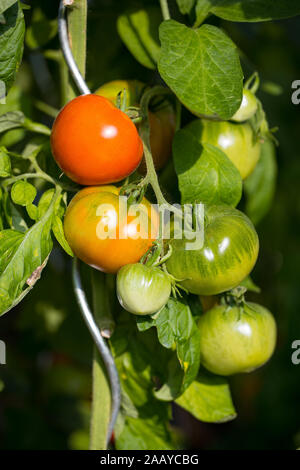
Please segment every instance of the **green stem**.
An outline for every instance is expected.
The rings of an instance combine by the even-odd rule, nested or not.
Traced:
[[[160,0],[160,4],[163,18],[165,20],[169,20],[171,18],[168,5],[168,1],[166,0]]]
[[[42,173],[26,173],[7,179],[3,182],[3,186],[8,186],[13,183],[19,180],[36,178],[43,179],[51,183],[56,186],[61,186],[55,180],[45,173],[41,172]]]
[[[92,374],[93,378],[92,401],[90,436],[90,450],[106,450],[107,448],[106,442],[107,438],[107,431],[110,419],[111,401],[109,381],[105,371],[104,365],[96,346],[94,346],[93,366],[93,370]]]
[[[102,336],[109,339],[112,335],[115,327],[115,323],[111,312],[111,308],[110,304],[109,293],[108,276],[101,272],[96,270],[97,269],[92,269],[91,275],[92,281],[93,301],[95,306],[97,306],[97,311],[95,312],[97,319],[97,323],[100,329]]]
[[[70,9],[68,9],[68,33],[70,46],[77,65],[83,77],[85,77],[86,67],[86,46],[87,24],[87,0],[74,0],[74,1]],[[71,77],[70,72],[68,75],[68,84],[67,97],[68,101],[72,99],[78,95],[78,90]]]
[[[181,215],[181,211],[175,208],[170,204],[167,201],[163,195],[159,183],[158,178],[156,173],[150,148],[150,126],[149,122],[148,113],[149,104],[151,100],[154,96],[161,95],[170,95],[171,92],[167,89],[159,86],[157,86],[145,92],[143,96],[140,104],[143,120],[141,124],[141,136],[143,141],[144,149],[144,153],[147,171],[146,175],[142,183],[144,185],[149,183],[152,187],[159,205],[164,205],[164,207],[172,212],[175,212]]]
[[[106,450],[107,431],[110,419],[111,407],[111,399],[110,386],[103,362],[96,348],[94,348],[93,369],[93,391],[91,417],[90,449],[95,450]],[[87,0],[75,0],[68,12],[68,29],[69,41],[75,61],[83,77],[85,77],[86,51],[87,4]],[[93,294],[94,312],[97,323],[101,323],[107,315],[108,302],[106,298],[107,294],[105,286],[105,276],[101,273],[93,273]],[[78,93],[69,73],[67,77],[62,68],[63,85],[62,89],[67,91],[67,102],[76,96]]]
[[[93,367],[93,388],[91,420],[90,447],[91,450],[106,450],[107,431],[110,419],[111,405],[111,397],[109,381],[100,355],[95,346],[94,350]],[[92,269],[91,275],[92,277],[92,284],[94,315],[101,332],[110,336],[114,327],[114,323],[110,311],[109,295],[107,287],[106,276],[104,273]]]
[[[56,118],[56,117],[59,112],[58,110],[46,103],[39,100],[34,100],[33,104],[34,104],[35,107],[44,113],[50,116],[51,117]]]
[[[4,180],[2,184],[3,187],[6,187],[15,182],[19,180],[28,179],[42,179],[52,184],[57,188],[61,188],[61,190],[76,192],[79,190],[66,184],[61,183],[50,176],[41,170],[39,171],[35,173],[26,173],[9,178]]]

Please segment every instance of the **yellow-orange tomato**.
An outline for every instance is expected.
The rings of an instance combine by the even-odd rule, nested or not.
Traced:
[[[138,206],[131,206],[128,210],[120,205],[119,189],[113,186],[87,187],[75,195],[67,209],[64,221],[64,230],[66,238],[75,255],[84,262],[104,272],[115,273],[124,265],[138,262],[143,255],[149,248],[158,235],[159,223],[159,214],[151,208],[151,204],[144,198]]]
[[[208,296],[200,295],[199,297],[203,310],[203,312],[205,312],[209,310],[218,304],[218,297],[216,296]]]
[[[77,97],[69,102],[59,113],[53,125],[51,136],[51,146],[53,155],[60,168],[74,181],[83,185],[105,184],[122,180],[134,171],[140,163],[143,155],[143,145],[135,126],[127,115],[118,109],[105,97],[90,94]]]
[[[175,133],[176,123],[175,113],[172,105],[165,101],[157,111],[148,113],[150,128],[150,142],[151,150],[155,167],[158,170],[164,167],[171,156],[172,148],[172,141]],[[139,101],[146,86],[142,82],[135,80],[116,80],[107,83],[100,87],[95,93],[105,97],[110,100],[113,104],[116,104],[118,94],[122,91],[126,90],[127,104],[129,106],[138,106]],[[138,169],[139,173],[145,173],[146,166],[144,158]]]

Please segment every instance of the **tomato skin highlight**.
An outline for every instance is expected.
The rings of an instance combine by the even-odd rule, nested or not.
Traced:
[[[106,98],[91,94],[77,97],[70,101],[60,112],[54,122],[51,135],[51,146],[53,155],[60,168],[74,181],[83,185],[105,184],[122,180],[134,171],[140,163],[143,155],[143,145],[135,126],[127,115],[112,105]]]
[[[183,279],[181,283],[190,293],[208,296],[218,294],[236,287],[252,270],[256,262],[259,249],[259,242],[257,234],[253,225],[246,215],[236,209],[226,206],[206,206],[205,210],[204,245],[200,250],[186,250],[186,240],[171,240],[172,249],[172,256],[166,261],[167,271],[177,279]]]
[[[219,305],[213,308],[201,316],[198,325],[201,336],[201,360],[204,366],[213,373],[225,376],[245,372],[250,372],[260,367],[268,361],[272,355],[276,344],[276,323],[271,313],[265,308],[257,304],[248,302],[240,306]]]
[[[138,262],[142,256],[151,246],[158,234],[159,226],[159,214],[155,211],[151,211],[151,204],[144,198],[139,206],[145,218],[141,221],[137,220],[137,215],[125,214],[124,224],[119,225],[120,220],[118,188],[110,186],[88,187],[76,194],[67,209],[64,220],[64,228],[65,236],[75,255],[84,262],[102,271],[109,273],[115,273],[126,264]],[[128,233],[132,237],[125,238]],[[100,213],[98,208],[102,208]]]
[[[245,123],[239,124],[226,121],[213,121],[197,119],[193,121],[184,128],[192,133],[199,143],[209,143],[217,147],[224,152],[240,172],[242,179],[244,179],[252,173],[260,157],[261,143],[255,138],[251,127],[249,123]]]
[[[176,116],[172,105],[166,102],[162,107],[155,111],[149,111],[148,115],[150,128],[150,144],[154,165],[157,171],[161,169],[166,165],[172,154],[172,142],[175,134],[176,126]],[[137,80],[114,80],[103,85],[97,89],[95,93],[105,97],[116,105],[118,95],[120,91],[126,90],[127,106],[138,106],[140,100],[144,90],[147,88],[145,84]],[[146,165],[144,157],[138,170],[141,174],[145,174],[146,170]]]
[[[167,302],[171,293],[171,283],[168,275],[158,268],[154,267],[148,267],[140,263],[123,266],[119,271],[117,277],[117,295],[120,303],[128,312],[138,315],[148,315],[153,314],[160,310]]]

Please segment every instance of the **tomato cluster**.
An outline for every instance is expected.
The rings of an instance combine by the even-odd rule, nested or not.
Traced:
[[[265,363],[273,353],[276,336],[276,325],[270,312],[255,304],[240,302],[225,304],[219,295],[239,286],[252,270],[257,260],[259,243],[255,229],[248,217],[237,209],[227,206],[205,206],[204,244],[200,248],[189,250],[186,238],[178,239],[173,235],[168,241],[171,255],[165,257],[164,262],[153,263],[154,251],[153,243],[159,235],[159,214],[145,197],[140,197],[132,213],[132,202],[127,206],[128,196],[121,198],[120,188],[109,184],[118,182],[127,177],[138,168],[141,173],[145,172],[145,164],[143,160],[143,143],[139,135],[138,128],[119,107],[122,93],[123,106],[137,107],[146,85],[138,81],[114,81],[100,87],[94,95],[85,95],[74,99],[63,108],[54,122],[51,138],[52,153],[60,168],[75,182],[87,186],[76,194],[68,206],[64,221],[65,237],[76,256],[93,267],[108,273],[117,273],[117,296],[123,308],[136,315],[151,315],[160,311],[166,304],[171,294],[182,288],[185,292],[199,295],[205,313],[200,317],[201,348],[202,362],[209,371],[223,375],[249,371]],[[185,127],[200,143],[209,143],[221,149],[238,169],[243,180],[254,170],[260,155],[260,143],[254,133],[249,121],[257,111],[257,100],[250,90],[245,90],[240,108],[229,121],[224,122],[196,119]],[[172,142],[175,132],[175,115],[173,107],[167,101],[148,112],[151,151],[156,169],[161,169],[171,156]]]

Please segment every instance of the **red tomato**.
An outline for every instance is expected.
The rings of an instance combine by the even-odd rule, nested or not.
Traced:
[[[127,115],[112,105],[107,98],[91,94],[77,97],[68,103],[60,112],[53,125],[51,137],[51,145],[54,158],[64,173],[74,181],[83,185],[105,184],[122,180],[134,171],[140,163],[143,155],[143,145],[135,126]]]

